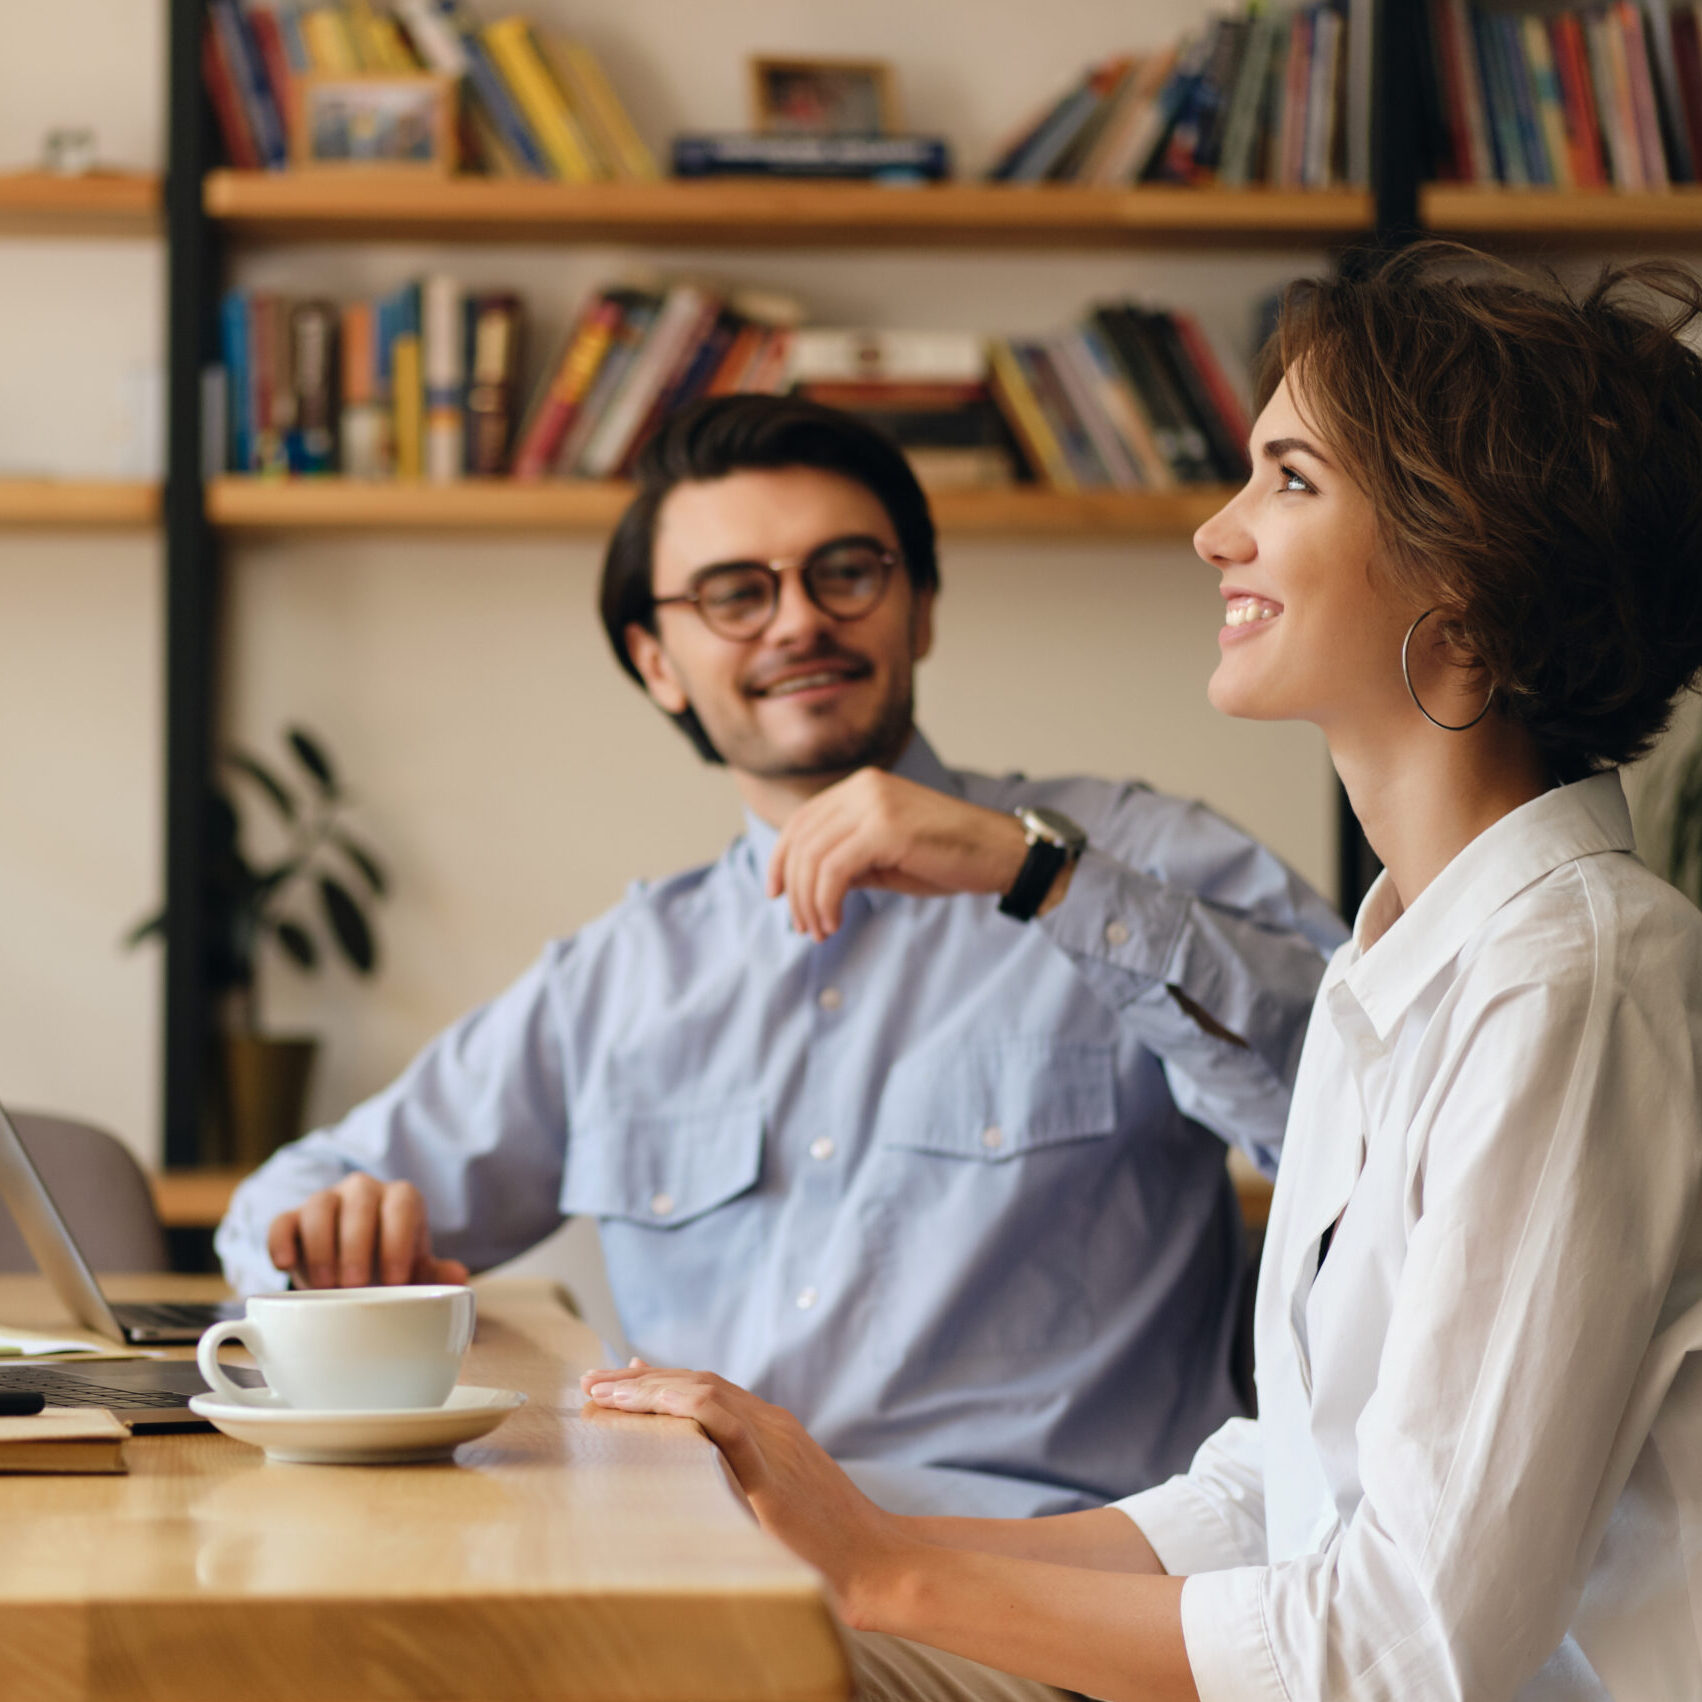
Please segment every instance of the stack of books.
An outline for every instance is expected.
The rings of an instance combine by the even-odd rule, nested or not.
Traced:
[[[1095,307],[1071,332],[1040,339],[996,339],[989,345],[993,394],[1021,446],[1031,477],[1062,491],[1090,489],[1165,490],[1188,484],[1238,482],[1247,476],[1248,411],[1198,322],[1187,313],[1156,311],[1124,302]]]
[[[1532,187],[1655,190],[1702,179],[1702,4],[1648,0],[1642,9],[1626,0],[1594,8],[1524,13],[1481,7],[1464,0],[1431,0],[1425,87],[1430,174],[1443,181]]]
[[[987,342],[974,333],[889,330],[804,329],[795,333],[790,376],[794,393],[852,413],[903,447],[921,483],[934,489],[1011,484],[1024,469],[1019,451],[992,393]]]
[[[1093,66],[1022,125],[1000,149],[987,177],[1009,183],[1067,182],[1102,187],[1147,183],[1312,188],[1369,183],[1370,0],[1324,0],[1287,11],[1252,4],[1244,15],[1218,17],[1173,46],[1147,55],[1117,55]]]
[[[203,75],[229,163],[241,169],[284,170],[290,161],[288,135],[297,79],[312,73],[379,75],[431,71],[461,80],[459,158],[466,168],[500,176],[527,176],[575,182],[652,179],[660,171],[596,59],[582,43],[542,37],[519,15],[481,26],[459,0],[395,0],[393,12],[373,0],[315,4],[310,0],[210,0],[203,50]]]
[[[518,380],[524,314],[519,298],[507,291],[463,292],[454,279],[433,276],[372,300],[341,305],[242,289],[228,291],[221,306],[221,393],[225,470],[265,475],[341,473],[355,478],[426,478],[438,482],[508,470],[518,409]]]

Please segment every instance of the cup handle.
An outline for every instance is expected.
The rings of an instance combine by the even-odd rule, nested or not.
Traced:
[[[266,1387],[249,1388],[233,1382],[224,1371],[218,1359],[219,1348],[227,1341],[238,1341],[253,1353],[254,1345],[248,1333],[250,1323],[245,1319],[220,1321],[203,1333],[197,1346],[197,1365],[211,1392],[226,1402],[242,1405],[264,1404],[272,1401],[272,1392]]]

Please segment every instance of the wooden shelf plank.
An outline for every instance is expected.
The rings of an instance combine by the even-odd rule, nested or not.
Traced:
[[[167,1228],[214,1229],[222,1219],[236,1187],[248,1172],[233,1168],[200,1168],[160,1172],[149,1175],[149,1182],[159,1220]]]
[[[156,484],[138,481],[94,481],[0,478],[0,531],[18,529],[124,529],[152,527],[160,517],[160,490]]]
[[[1443,234],[1494,239],[1499,242],[1539,242],[1575,245],[1615,242],[1648,242],[1702,244],[1702,187],[1684,186],[1662,192],[1574,191],[1430,184],[1421,191],[1420,218],[1426,228]]]
[[[154,174],[103,172],[71,177],[35,172],[0,174],[0,236],[144,236],[159,231],[161,220],[161,182]]]
[[[227,476],[211,482],[207,494],[208,516],[215,525],[239,530],[330,530],[386,532],[602,532],[612,527],[631,497],[626,484],[564,481],[525,483],[499,479],[436,485],[412,482],[365,483],[338,479],[268,479]],[[1101,537],[1185,539],[1227,499],[1228,491],[1215,485],[1165,493],[1096,491],[1072,494],[1031,486],[935,492],[930,499],[940,530],[958,536]]]
[[[791,247],[809,245],[1126,247],[1150,242],[1237,246],[1334,242],[1367,232],[1373,212],[1369,195],[1359,191],[1198,190],[1158,186],[1112,191],[1063,185],[1016,187],[976,183],[905,187],[874,184],[742,179],[587,185],[471,177],[434,178],[358,173],[247,173],[225,170],[209,174],[204,189],[206,210],[239,236],[263,240],[425,238],[459,241],[591,240]]]

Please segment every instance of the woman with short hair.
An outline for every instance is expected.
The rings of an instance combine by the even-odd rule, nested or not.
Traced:
[[[1195,537],[1220,579],[1226,614],[1209,697],[1229,715],[1316,723],[1383,869],[1325,977],[1305,1044],[1263,1260],[1255,1327],[1259,1418],[1226,1424],[1183,1476],[1102,1510],[1024,1522],[895,1518],[865,1501],[785,1413],[709,1376],[636,1366],[587,1378],[597,1403],[695,1417],[722,1447],[762,1523],[823,1572],[849,1626],[861,1695],[1033,1697],[1053,1685],[1103,1698],[1438,1698],[1695,1702],[1702,1686],[1702,1355],[1702,1144],[1702,914],[1637,862],[1618,767],[1647,752],[1702,666],[1702,361],[1682,337],[1702,324],[1702,287],[1674,266],[1623,266],[1577,297],[1461,250],[1428,243],[1359,273],[1291,289],[1264,366],[1249,482]]]

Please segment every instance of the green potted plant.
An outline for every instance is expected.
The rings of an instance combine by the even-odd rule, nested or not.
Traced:
[[[310,1037],[266,1034],[258,1003],[261,947],[272,941],[304,972],[316,972],[328,954],[322,939],[358,974],[370,977],[377,965],[377,946],[366,905],[385,896],[388,884],[383,866],[343,823],[347,800],[324,744],[298,725],[283,733],[293,772],[286,777],[259,757],[240,749],[225,753],[223,768],[248,791],[264,800],[284,836],[279,853],[265,858],[251,850],[234,788],[215,782],[211,790],[206,904],[208,985],[221,1006],[221,1064],[218,1158],[247,1168],[301,1133],[317,1040]],[[127,938],[128,946],[170,931],[170,915],[164,910],[138,925]]]

